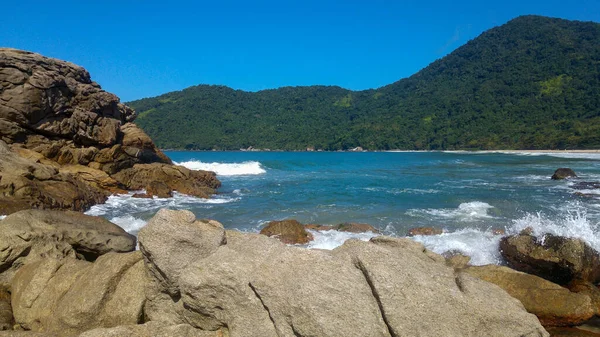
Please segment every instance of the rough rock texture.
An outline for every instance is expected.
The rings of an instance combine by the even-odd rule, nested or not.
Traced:
[[[93,263],[74,259],[46,259],[25,265],[17,273],[12,283],[12,306],[16,323],[26,330],[51,332],[64,336],[73,336],[93,328],[141,323],[143,318],[143,305],[145,301],[144,288],[148,280],[140,251],[125,254],[111,253],[103,255]]]
[[[277,240],[261,235],[222,230],[219,226],[196,221],[191,213],[184,211],[162,211],[139,233],[140,246],[146,264],[156,282],[147,287],[146,315],[154,321],[161,321],[166,325],[186,323],[204,330],[216,330],[227,327],[229,336],[481,336],[548,336],[536,317],[526,312],[521,304],[496,286],[446,267],[444,258],[425,249],[419,244],[410,240],[379,237],[369,242],[350,240],[334,251],[310,250],[285,245]]]
[[[11,303],[11,295],[6,288],[0,286],[0,331],[11,330],[14,324]]]
[[[112,193],[121,193],[126,189],[146,188],[155,179],[164,180],[170,191],[158,190],[156,195],[169,197],[171,190],[207,198],[219,185],[213,173],[203,172],[190,172],[186,169],[173,166],[171,160],[162,153],[145,133],[132,122],[136,116],[132,109],[120,103],[118,97],[102,90],[98,84],[92,81],[88,72],[84,69],[71,63],[45,57],[38,54],[0,47],[0,214],[8,214],[20,209],[41,208],[84,210],[94,204],[101,203]],[[137,175],[136,188],[115,179],[110,176],[135,165],[160,162],[162,174],[145,176]]]
[[[584,294],[590,297],[592,305],[595,310],[596,315],[600,317],[600,289],[595,285],[589,282],[584,281],[580,280],[574,280],[566,286],[571,291],[577,293]]]
[[[513,269],[536,275],[561,285],[566,285],[574,279],[598,283],[600,279],[600,254],[582,240],[562,237],[546,234],[540,238],[522,233],[522,234],[505,237],[500,241],[501,254]]]
[[[119,326],[111,328],[99,328],[82,333],[79,337],[164,337],[226,337],[227,335],[222,331],[205,331],[198,329],[186,324],[167,326],[159,322],[149,322],[144,324]]]
[[[305,244],[313,240],[312,234],[306,231],[305,227],[299,222],[297,220],[289,219],[290,220],[276,221],[270,221],[260,232],[260,234],[268,236],[274,236],[282,242],[288,244]]]
[[[408,236],[425,235],[438,235],[443,233],[443,230],[438,228],[428,227],[418,227],[414,228],[411,228],[408,232]]]
[[[38,208],[81,210],[85,209],[96,203],[103,203],[106,199],[106,195],[71,175],[62,173],[57,169],[51,166],[42,164],[38,160],[22,157],[11,150],[4,141],[0,140],[0,214],[9,214],[23,209]]]
[[[469,265],[471,258],[472,257],[465,255],[461,252],[456,250],[451,250],[453,251],[448,251],[442,254],[442,255],[446,260],[446,265],[453,268],[457,269],[461,269],[465,268]]]
[[[0,222],[0,284],[9,284],[14,274],[22,265],[48,257],[59,259],[68,258],[78,258],[92,260],[103,254],[110,252],[125,252],[134,251],[136,244],[136,238],[126,232],[120,227],[100,217],[89,216],[77,212],[67,211],[25,210],[10,215]]]
[[[519,272],[506,267],[494,265],[488,265],[479,267],[471,267],[465,270],[469,274],[495,284],[499,286],[521,302],[529,312],[535,314],[544,326],[569,326],[579,324],[591,318],[597,310],[593,307],[589,296],[579,293],[575,293],[556,284],[536,276]]]
[[[576,177],[578,176],[576,174],[572,169],[568,168],[558,168],[554,173],[551,178],[551,179],[555,180],[559,180],[567,178]]]
[[[343,223],[336,226],[335,227],[336,230],[345,232],[360,233],[368,232],[379,233],[379,230],[378,230],[371,225],[370,224],[354,223]]]
[[[552,327],[547,329],[551,337],[600,337],[600,334],[583,330],[577,328],[557,327]]]
[[[178,166],[155,163],[153,164],[137,164],[131,168],[123,170],[112,176],[128,189],[134,190],[141,189],[153,189],[149,182],[159,181],[167,185],[170,190],[175,190],[182,193],[206,198],[215,193],[216,189],[220,187],[220,183],[217,179],[215,173],[206,171],[196,171],[190,170],[182,166]]]

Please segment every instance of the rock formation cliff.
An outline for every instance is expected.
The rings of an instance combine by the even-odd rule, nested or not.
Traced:
[[[212,172],[191,171],[182,167],[174,166],[145,133],[133,123],[136,115],[133,110],[120,102],[118,97],[101,89],[99,85],[91,80],[90,74],[83,68],[68,62],[45,57],[34,53],[0,47],[0,214],[7,214],[21,209],[40,208],[83,210],[94,204],[103,202],[108,194],[133,189],[143,189],[159,179],[170,190],[179,190],[184,193],[207,198],[220,184]]]

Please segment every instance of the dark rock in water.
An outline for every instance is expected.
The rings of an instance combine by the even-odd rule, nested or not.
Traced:
[[[149,185],[152,192],[152,182],[160,182],[167,187],[162,190],[174,190],[189,195],[206,198],[215,193],[217,188],[221,185],[214,172],[190,170],[182,166],[169,165],[158,163],[151,164],[137,164],[131,168],[125,169],[111,176],[130,190],[148,189]]]
[[[430,227],[418,227],[414,228],[410,228],[408,232],[408,236],[425,235],[438,235],[443,233],[443,230],[438,228]]]
[[[570,186],[571,188],[580,190],[589,189],[600,189],[600,182],[587,182],[583,181],[585,182],[578,182]]]
[[[356,233],[363,233],[368,232],[379,233],[379,231],[371,225],[370,224],[352,223],[343,223],[341,224],[336,225],[338,226],[334,226],[334,229],[339,230],[337,231]]]
[[[577,176],[573,170],[569,168],[560,168],[556,170],[552,176],[551,179],[555,180],[559,180],[567,178],[576,177],[578,177]]]
[[[24,264],[34,262],[46,257],[51,257],[59,260],[66,259],[83,259],[93,261],[101,255],[111,252],[126,252],[133,251],[137,245],[135,236],[128,234],[120,227],[103,218],[85,215],[77,212],[62,211],[24,210],[7,216],[0,224],[0,251],[4,252],[0,257],[0,284],[8,284],[18,269]]]
[[[596,310],[592,305],[589,296],[572,292],[565,288],[537,276],[519,272],[503,266],[489,265],[478,267],[468,267],[465,272],[488,282],[496,284],[522,303],[527,311],[536,315],[544,326],[570,326],[582,323],[594,316]]]
[[[596,283],[600,282],[600,254],[580,239],[568,238],[547,234],[540,238],[530,235],[520,234],[507,237],[501,239],[500,244],[501,254],[511,267],[527,273],[536,275],[564,286],[574,280],[581,280]]]
[[[314,239],[311,233],[307,232],[303,225],[296,220],[290,219],[291,220],[275,221],[269,222],[259,233],[270,237],[274,236],[282,242],[288,244],[305,244]]]
[[[336,228],[333,226],[327,225],[311,224],[307,224],[303,226],[308,230],[326,231],[330,230],[334,230]]]

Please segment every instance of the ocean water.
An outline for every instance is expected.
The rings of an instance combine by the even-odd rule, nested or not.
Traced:
[[[128,195],[111,196],[106,204],[95,206],[86,213],[103,216],[134,234],[161,208],[186,209],[195,213],[198,218],[210,218],[220,221],[227,228],[257,233],[267,221],[293,218],[303,223],[334,224],[345,222],[369,223],[387,235],[402,237],[413,227],[430,226],[444,229],[444,234],[435,236],[418,236],[413,238],[438,254],[455,249],[471,256],[473,264],[503,263],[497,249],[501,236],[492,234],[494,229],[502,229],[511,235],[530,225],[536,234],[550,233],[584,239],[600,251],[600,189],[587,188],[579,191],[576,185],[580,181],[600,182],[600,154],[562,153],[544,154],[441,152],[328,152],[165,152],[173,161],[189,168],[215,171],[222,183],[219,193],[210,199],[200,199],[180,194],[168,199],[135,199]],[[376,234],[353,234],[329,231],[314,232],[315,240],[308,247],[332,249],[351,237],[367,240]],[[554,182],[550,177],[558,167],[571,167],[580,178]],[[580,197],[576,191],[587,195]]]

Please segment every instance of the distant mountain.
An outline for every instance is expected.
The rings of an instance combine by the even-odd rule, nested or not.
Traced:
[[[533,16],[523,16],[488,31],[412,76],[376,90],[354,91],[328,86],[288,87],[251,93],[220,86],[203,85],[127,103],[139,113],[137,122],[162,148],[209,149],[233,150],[247,147],[292,150],[301,150],[311,147],[328,150],[348,149],[359,146],[371,150],[400,149],[430,150],[447,149],[547,149],[600,148],[600,24]]]

